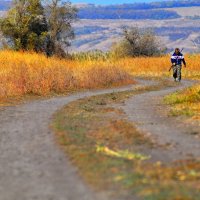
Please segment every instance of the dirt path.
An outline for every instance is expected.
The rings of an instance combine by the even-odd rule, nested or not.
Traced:
[[[195,138],[194,134],[200,133],[200,127],[196,127],[184,122],[184,120],[180,117],[170,117],[168,112],[170,108],[163,104],[163,100],[162,102],[164,96],[192,85],[194,82],[185,80],[181,84],[177,84],[177,87],[173,87],[165,89],[158,91],[153,91],[139,95],[133,97],[126,101],[125,105],[122,107],[127,115],[129,120],[134,122],[139,130],[149,134],[156,140],[159,144],[165,147],[158,150],[153,148],[149,153],[149,148],[147,153],[152,155],[153,160],[160,160],[166,162],[175,160],[195,157],[196,158],[200,158],[200,140]]]
[[[77,173],[76,169],[72,167],[64,154],[54,143],[54,138],[49,126],[53,113],[67,104],[78,99],[94,95],[123,91],[133,88],[133,86],[129,86],[118,89],[110,89],[98,91],[93,91],[76,94],[66,97],[54,98],[47,100],[39,101],[35,101],[22,105],[7,108],[0,112],[0,196],[0,200],[107,200],[103,193],[96,195],[81,179]],[[166,94],[190,85],[192,82],[184,82],[183,86],[155,92],[150,92],[146,94],[139,95],[129,100],[124,108],[129,116],[130,119],[137,122],[143,122],[143,124],[138,124],[139,127],[148,131],[151,131],[160,138],[163,137],[163,142],[171,142],[171,140],[178,142],[180,146],[177,151],[185,149],[188,154],[192,151],[196,155],[200,154],[199,150],[194,148],[200,147],[199,141],[192,144],[193,140],[177,133],[170,134],[173,128],[169,122],[165,123],[165,118],[153,115],[153,113],[157,108],[159,100],[156,99]],[[154,83],[146,81],[142,84],[152,84]]]
[[[120,91],[130,90],[133,86],[127,86],[119,89],[108,89],[106,90],[86,92],[73,95],[67,97],[53,98],[48,100],[38,101],[34,101],[26,104],[13,107],[9,107],[2,111],[0,111],[0,188],[0,200],[106,200],[106,197],[102,194],[95,196],[94,192],[90,190],[88,186],[83,183],[76,171],[70,164],[63,152],[54,143],[54,139],[53,134],[49,128],[49,124],[51,123],[51,117],[56,111],[72,101],[89,96]]]

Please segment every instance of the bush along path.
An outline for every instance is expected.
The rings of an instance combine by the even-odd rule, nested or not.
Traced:
[[[60,200],[64,199],[75,200],[92,200],[97,199],[105,200],[109,199],[107,193],[101,192],[95,192],[83,181],[82,177],[98,187],[103,189],[111,187],[109,191],[119,191],[118,199],[125,198],[132,199],[134,194],[143,199],[164,199],[161,195],[166,194],[166,199],[176,199],[185,193],[186,199],[199,199],[199,188],[197,187],[200,176],[199,172],[200,166],[197,160],[192,160],[188,163],[183,162],[179,162],[174,166],[164,166],[159,162],[150,162],[147,166],[145,163],[151,160],[150,155],[154,159],[162,157],[162,150],[157,153],[151,155],[151,149],[157,148],[155,142],[148,136],[141,134],[132,124],[126,121],[124,112],[119,107],[118,103],[123,104],[122,108],[126,111],[130,119],[137,122],[137,126],[142,122],[140,117],[138,121],[130,117],[135,115],[133,111],[137,108],[130,97],[134,95],[134,99],[144,95],[139,93],[153,94],[147,90],[156,90],[156,94],[158,98],[168,93],[190,86],[193,82],[183,82],[183,84],[165,89],[161,87],[156,88],[155,84],[150,81],[142,81],[142,85],[155,85],[151,87],[136,89],[139,86],[128,86],[120,88],[97,91],[90,91],[76,94],[66,97],[53,98],[48,100],[40,100],[17,106],[9,107],[0,112],[0,149],[1,153],[0,158],[0,200],[30,200],[35,199],[42,200],[53,199]],[[64,151],[60,150],[55,143],[54,135],[49,126],[52,119],[52,115],[66,104],[68,105],[55,115],[54,126],[57,133],[57,140],[62,146]],[[77,165],[80,171],[81,176],[77,173],[77,169],[71,165],[71,161]],[[185,149],[185,154],[189,154],[191,149]],[[89,98],[91,96],[105,94],[99,97]],[[140,153],[141,146],[144,146],[144,152]],[[196,151],[194,156],[199,156],[200,152]],[[76,100],[81,101],[73,107]],[[189,187],[187,182],[183,181],[188,181],[192,183]],[[139,108],[137,114],[142,115]],[[63,154],[66,150],[68,158]],[[173,156],[173,159],[177,159],[182,158]],[[189,139],[183,133],[183,138]],[[113,103],[113,107],[106,106]],[[164,144],[169,142],[166,138]],[[147,109],[143,106],[141,110]],[[126,106],[129,106],[129,113]],[[194,142],[190,137],[190,142]],[[171,156],[166,158],[171,160]],[[179,181],[183,182],[177,185]],[[156,189],[159,184],[160,188]],[[76,105],[80,105],[79,109]],[[129,100],[125,101],[127,97]]]

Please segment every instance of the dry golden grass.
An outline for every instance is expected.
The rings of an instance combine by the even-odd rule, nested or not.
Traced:
[[[53,93],[62,93],[68,91],[91,88],[97,88],[133,83],[131,76],[143,76],[150,77],[169,76],[170,74],[168,70],[170,66],[170,56],[168,55],[162,57],[142,58],[129,58],[117,59],[111,58],[89,59],[61,60],[57,58],[47,58],[43,55],[34,53],[26,52],[0,51],[0,101],[9,97],[23,96],[27,94],[39,95],[44,96]],[[183,77],[200,78],[200,60],[199,55],[187,55],[186,59],[188,63],[188,69],[183,70]]]
[[[171,65],[170,60],[170,55],[165,55],[167,56],[157,57],[151,57],[127,58],[121,59],[115,62],[116,65],[124,67],[131,72],[132,75],[139,76],[154,76],[152,77],[159,76],[169,76],[172,74],[168,71]],[[200,78],[200,55],[186,55],[186,60],[188,64],[187,68],[183,70],[183,77],[192,78]]]
[[[0,100],[10,97],[17,96],[22,96],[28,94],[40,95],[44,96],[50,94],[51,92],[58,93],[84,88],[89,88],[108,87],[106,86],[125,84],[132,83],[133,81],[129,74],[127,73],[125,69],[116,66],[112,63],[108,64],[108,63],[103,64],[100,62],[89,62],[91,61],[84,62],[68,60],[61,60],[57,58],[47,58],[43,55],[41,55],[34,53],[22,52],[4,51],[0,51]]]
[[[192,119],[200,120],[200,85],[198,84],[183,91],[168,95],[169,96],[165,97],[165,102],[173,106],[171,110],[171,113],[176,116],[177,115],[185,115],[194,117]]]

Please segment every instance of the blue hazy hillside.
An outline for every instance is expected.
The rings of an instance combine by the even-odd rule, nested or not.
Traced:
[[[76,37],[72,44],[71,51],[85,51],[99,49],[97,50],[108,51],[113,44],[121,39],[122,33],[122,27],[137,27],[141,29],[149,29],[153,31],[164,46],[166,46],[170,49],[175,46],[178,47],[185,47],[185,52],[195,52],[200,50],[197,48],[200,44],[200,29],[199,25],[200,19],[200,0],[189,0],[163,1],[151,3],[141,3],[106,5],[85,4],[85,0],[77,0],[77,2],[82,2],[84,3],[75,4],[79,10],[78,15],[80,19],[73,25]],[[11,1],[0,0],[0,10],[2,11],[7,10],[10,5]],[[92,0],[88,0],[88,2],[92,2]],[[113,3],[117,2],[109,0]],[[139,0],[131,0],[135,2]],[[100,1],[94,1],[97,3]]]
[[[78,3],[82,2],[90,4],[103,5],[112,5],[116,4],[114,5],[121,4],[127,4],[142,3],[160,2],[164,1],[166,0],[81,0],[83,1],[77,0],[71,0],[73,4],[74,3]],[[179,3],[184,0],[174,0],[175,1]],[[188,1],[192,1],[190,0],[185,0]],[[174,1],[172,0],[170,0],[172,1]],[[196,2],[198,2],[197,0]]]
[[[160,9],[154,10],[150,9],[146,10],[137,10],[130,8],[116,8],[108,7],[110,8],[104,7],[100,7],[102,8],[97,7],[91,8],[92,7],[88,8],[85,8],[80,10],[78,16],[82,19],[137,19],[135,20],[144,19],[151,19],[158,20],[167,19],[171,19],[180,18],[180,14],[179,16],[175,11],[171,11]]]
[[[189,1],[167,1],[148,3],[141,3],[125,4],[117,5],[97,6],[93,4],[89,4],[88,6],[82,7],[79,10],[79,15],[78,13],[79,18],[84,19],[138,19],[155,19],[159,20],[164,19],[172,19],[179,18],[180,16],[176,11],[166,10],[164,9],[168,8],[187,7],[200,6],[200,1],[198,0],[191,0]]]
[[[84,0],[84,3],[100,5],[108,5],[115,4],[119,4],[130,3],[128,4],[133,3],[141,3],[141,0]],[[80,0],[72,0],[72,3],[80,3]],[[142,0],[142,2],[147,2],[145,3],[152,2],[152,0],[151,0]],[[153,0],[154,2],[157,1],[161,1],[159,0]]]
[[[164,1],[144,3],[115,4],[116,5],[104,5],[98,6],[94,4],[89,4],[83,7],[80,7],[79,10],[78,17],[81,19],[136,19],[155,19],[159,20],[166,19],[173,19],[180,18],[180,15],[175,11],[170,10],[166,10],[166,8],[186,7],[199,6],[200,6],[200,1],[198,0],[192,0],[184,1],[177,0],[173,1]],[[6,10],[10,7],[11,1],[5,0],[0,0],[0,10]],[[117,3],[128,2],[139,2],[136,0],[125,1],[119,0],[121,1],[111,1],[109,2],[113,4],[116,2]],[[91,0],[90,0],[86,1],[87,2],[95,2]],[[101,1],[94,1],[98,4]],[[74,0],[72,0],[72,2],[77,2]],[[151,0],[147,0],[145,1],[149,1]]]

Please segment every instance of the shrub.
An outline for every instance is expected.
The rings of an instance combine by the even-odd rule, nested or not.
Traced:
[[[114,44],[111,50],[112,54],[116,57],[124,57],[128,56],[132,57],[145,56],[157,56],[162,54],[165,52],[166,48],[162,48],[158,40],[152,31],[148,30],[140,30],[137,28],[133,28],[133,27],[128,30],[127,28],[124,29],[123,34],[124,38],[118,43]]]

